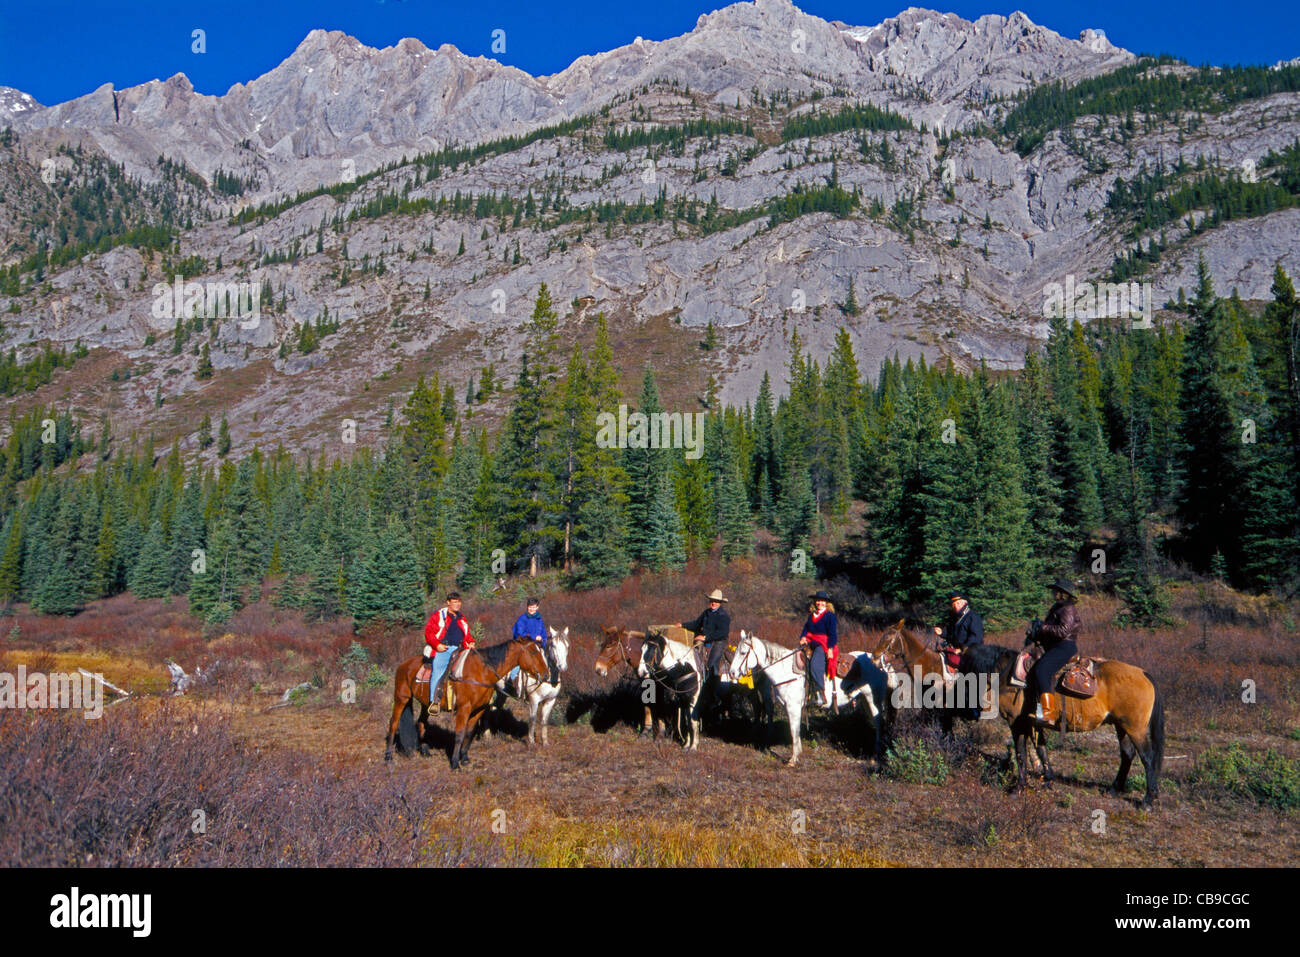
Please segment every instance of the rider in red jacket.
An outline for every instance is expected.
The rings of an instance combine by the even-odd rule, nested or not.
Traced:
[[[429,686],[431,704],[436,703],[435,697],[439,682],[446,671],[454,654],[463,647],[467,649],[475,646],[467,618],[461,612],[462,602],[458,592],[451,592],[446,599],[446,605],[432,614],[426,624],[424,633],[426,641],[423,662],[431,666],[430,682]]]

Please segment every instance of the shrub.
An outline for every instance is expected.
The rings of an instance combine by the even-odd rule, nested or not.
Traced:
[[[905,783],[935,785],[942,785],[947,782],[950,772],[950,767],[941,750],[932,746],[922,739],[896,741],[889,749],[886,770],[889,777]]]
[[[1260,804],[1282,810],[1293,810],[1300,807],[1300,761],[1288,758],[1274,749],[1261,752],[1248,752],[1235,742],[1226,749],[1212,748],[1202,753],[1197,759],[1189,777],[1189,783],[1196,787],[1215,789],[1233,794],[1252,797]]]

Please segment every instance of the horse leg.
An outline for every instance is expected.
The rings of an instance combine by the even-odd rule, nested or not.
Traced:
[[[395,697],[394,707],[385,742],[384,761],[391,761],[393,756],[393,746],[396,737],[402,711],[408,703]]]
[[[537,732],[536,725],[539,707],[539,701],[536,693],[528,697],[529,708],[528,731],[526,739],[526,745],[531,746],[536,743]]]
[[[420,711],[416,723],[418,735],[418,753],[423,757],[431,757],[431,752],[428,741],[428,737],[431,724],[431,720],[428,706],[420,703]]]
[[[795,766],[801,754],[801,747],[800,726],[802,715],[802,706],[798,703],[787,704],[787,712],[791,730],[792,744],[792,754],[786,765],[791,767]]]
[[[1035,733],[1035,749],[1038,755],[1042,765],[1042,775],[1045,787],[1050,785],[1053,778],[1053,773],[1050,767],[1047,754],[1045,731],[1038,729]]]
[[[1156,766],[1151,738],[1150,734],[1143,736],[1134,735],[1130,730],[1127,735],[1130,747],[1142,761],[1146,782],[1146,790],[1140,805],[1142,809],[1149,809],[1158,797],[1158,784],[1157,780],[1159,772]]]
[[[1024,731],[1013,732],[1015,739],[1015,749],[1018,775],[1015,790],[1022,791],[1027,787],[1028,743],[1028,734]]]
[[[1121,726],[1115,725],[1120,753],[1120,765],[1115,779],[1110,788],[1111,793],[1117,795],[1123,794],[1127,787],[1127,781],[1133,759],[1137,752],[1135,746]]]
[[[470,764],[468,753],[474,739],[474,731],[486,712],[486,706],[480,706],[476,709],[472,708],[466,722],[466,729],[460,755],[460,765],[464,767]]]
[[[558,690],[553,696],[545,700],[541,705],[540,718],[539,716],[540,726],[541,745],[545,748],[548,744],[548,725],[551,712],[558,698]]]
[[[696,718],[698,701],[703,693],[702,686],[690,700],[689,708],[683,712],[686,722],[686,729],[689,734],[689,743],[687,749],[691,751],[697,751],[698,747],[702,724],[702,718]],[[716,693],[711,689],[711,696]]]
[[[458,770],[461,764],[460,756],[466,737],[466,709],[458,708],[456,715],[455,730],[455,735],[450,754],[450,765],[452,770]]]

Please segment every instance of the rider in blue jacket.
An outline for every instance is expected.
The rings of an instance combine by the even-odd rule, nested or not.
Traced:
[[[527,597],[526,612],[519,617],[514,624],[511,635],[515,638],[529,638],[539,644],[547,661],[551,666],[550,684],[558,684],[554,666],[548,653],[549,634],[545,623],[540,614],[540,604],[537,597]],[[517,679],[519,670],[517,666],[509,673],[512,681]]]

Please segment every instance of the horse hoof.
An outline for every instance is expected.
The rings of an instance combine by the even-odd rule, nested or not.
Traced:
[[[384,759],[387,762],[391,762],[393,757],[392,753],[390,750],[389,752],[385,752]]]

